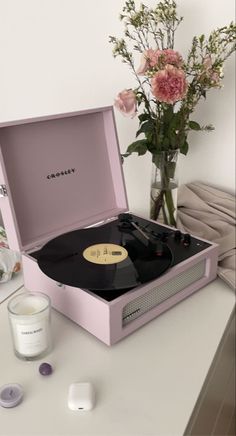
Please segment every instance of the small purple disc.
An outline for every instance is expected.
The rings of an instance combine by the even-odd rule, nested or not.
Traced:
[[[1,387],[0,388],[0,405],[3,407],[7,408],[11,408],[16,406],[22,401],[23,397],[23,389],[21,385],[16,383],[11,383],[13,384],[6,384]]]
[[[40,364],[39,369],[40,374],[44,376],[48,376],[49,375],[53,372],[52,367],[49,363],[43,362],[45,363]]]

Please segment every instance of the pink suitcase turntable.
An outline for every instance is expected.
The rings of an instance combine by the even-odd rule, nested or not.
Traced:
[[[113,111],[112,106],[97,109],[0,124],[0,207],[11,248],[22,252],[25,285],[27,289],[46,293],[51,297],[52,306],[108,345],[115,343],[201,288],[216,277],[217,257],[217,245],[210,242],[129,213]]]

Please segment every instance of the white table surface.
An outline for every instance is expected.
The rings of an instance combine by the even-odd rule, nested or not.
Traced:
[[[0,385],[12,382],[20,383],[24,387],[25,395],[23,402],[17,407],[10,409],[0,408],[0,436],[7,436],[55,436],[113,436],[179,436],[183,434],[235,303],[235,293],[222,281],[218,279],[213,282],[190,297],[146,325],[122,341],[110,348],[71,321],[55,311],[52,314],[52,325],[54,340],[54,348],[44,361],[50,362],[54,368],[53,374],[45,378],[38,373],[39,364],[43,361],[28,362],[22,361],[14,357],[7,317],[7,300],[0,305]],[[96,407],[91,412],[72,412],[67,407],[67,396],[69,384],[76,381],[91,381],[95,386],[97,397]]]

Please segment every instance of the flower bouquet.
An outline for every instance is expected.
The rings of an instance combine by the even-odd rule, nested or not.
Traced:
[[[130,67],[137,81],[137,86],[133,89],[128,88],[119,93],[115,101],[115,107],[125,115],[132,118],[138,115],[139,125],[135,138],[141,137],[128,146],[127,152],[122,156],[126,157],[135,152],[140,156],[149,151],[151,155],[155,174],[159,174],[160,180],[154,182],[151,192],[151,218],[157,220],[162,215],[164,223],[175,226],[176,222],[175,215],[176,209],[171,188],[175,187],[174,180],[176,165],[176,154],[179,152],[186,155],[188,151],[188,134],[190,130],[201,131],[209,131],[215,128],[210,124],[202,126],[191,117],[200,99],[205,98],[208,91],[213,88],[220,88],[222,85],[224,61],[235,51],[236,27],[232,22],[227,26],[212,31],[208,38],[204,35],[194,37],[186,59],[184,60],[180,53],[174,49],[175,32],[184,18],[178,16],[176,2],[172,0],[162,0],[154,8],[148,7],[141,3],[138,10],[134,0],[126,0],[120,18],[124,25],[124,38],[119,39],[110,35],[110,41],[113,45],[113,55],[121,57],[122,61]],[[138,54],[139,60],[134,54]]]

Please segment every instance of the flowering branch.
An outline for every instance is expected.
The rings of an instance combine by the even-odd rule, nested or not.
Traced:
[[[178,52],[174,51],[175,33],[183,18],[178,16],[176,2],[172,0],[162,0],[153,8],[149,8],[142,3],[137,10],[134,0],[126,0],[120,18],[124,25],[125,38],[119,39],[110,35],[110,41],[113,45],[113,57],[121,57],[122,61],[130,67],[139,85],[134,89],[127,89],[121,92],[116,99],[115,106],[127,116],[135,116],[141,109],[142,113],[139,117],[139,125],[137,137],[141,134],[145,137],[136,141],[129,146],[125,155],[125,157],[136,151],[141,156],[148,151],[154,154],[163,150],[179,148],[183,154],[187,154],[188,150],[187,136],[190,130],[204,130],[209,131],[215,128],[210,124],[201,126],[195,121],[189,119],[201,97],[205,98],[208,91],[213,88],[220,88],[222,85],[224,61],[235,51],[235,27],[234,23],[212,31],[208,39],[203,35],[194,37],[186,61],[184,61]],[[141,52],[141,65],[136,69],[133,52]]]

